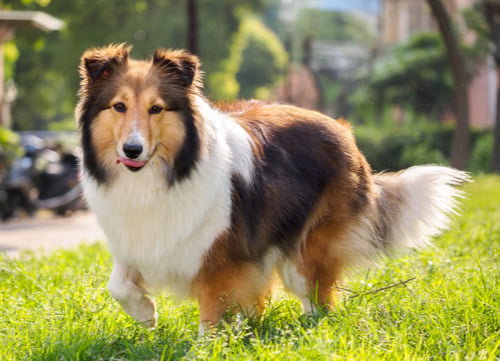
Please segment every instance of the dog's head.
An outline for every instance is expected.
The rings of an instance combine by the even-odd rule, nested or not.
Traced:
[[[198,57],[180,50],[156,50],[151,60],[136,61],[129,57],[130,47],[120,44],[86,51],[82,56],[80,66],[81,85],[79,94],[80,98],[76,114],[81,131],[85,170],[100,183],[104,183],[117,171],[117,167],[126,167],[131,171],[139,171],[155,158],[169,170],[168,178],[172,181],[187,177],[199,155],[200,139],[194,100],[199,91],[201,80]]]

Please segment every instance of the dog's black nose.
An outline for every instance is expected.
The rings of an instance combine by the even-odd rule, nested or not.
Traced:
[[[131,159],[134,159],[138,158],[141,154],[143,150],[143,148],[141,144],[125,143],[123,146],[123,150],[126,156]]]

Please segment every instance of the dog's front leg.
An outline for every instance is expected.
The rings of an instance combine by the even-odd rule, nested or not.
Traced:
[[[156,307],[154,301],[148,296],[147,291],[144,286],[144,282],[140,273],[134,268],[121,264],[115,261],[108,285],[108,289],[111,294],[121,305],[125,312],[131,316],[142,325],[147,328],[155,328],[157,323],[157,316]]]

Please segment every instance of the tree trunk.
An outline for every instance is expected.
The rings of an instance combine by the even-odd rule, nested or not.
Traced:
[[[326,113],[323,88],[320,80],[320,76],[313,70],[311,65],[313,60],[312,47],[312,38],[308,36],[304,39],[302,44],[303,54],[302,63],[305,68],[309,70],[313,78],[316,87],[318,91],[318,99],[315,105],[315,109],[317,109],[324,113]]]
[[[467,164],[469,152],[469,119],[468,88],[467,75],[464,58],[460,48],[449,17],[441,1],[442,0],[427,0],[438,26],[446,47],[448,60],[450,64],[454,82],[455,104],[455,110],[457,122],[452,144],[451,155],[451,165],[456,168],[461,169],[465,169]]]
[[[198,54],[198,16],[197,11],[198,9],[197,0],[187,0],[187,22],[188,26],[187,31],[187,47],[189,51],[193,54]]]

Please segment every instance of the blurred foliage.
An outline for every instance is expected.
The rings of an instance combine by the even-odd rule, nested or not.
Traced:
[[[492,154],[494,135],[492,130],[484,130],[479,132],[475,142],[473,144],[469,161],[468,169],[475,173],[489,173],[491,170]]]
[[[355,126],[354,131],[358,145],[372,167],[375,171],[395,171],[419,164],[435,164],[448,165],[454,129],[454,125],[414,119],[414,121],[398,126],[393,123],[377,127],[373,126]],[[473,130],[471,132],[471,146],[472,152],[467,169],[475,173],[486,173],[490,170],[491,148],[493,135],[491,130]]]
[[[299,12],[297,19],[292,32],[297,34],[303,38],[311,38],[318,39],[340,43],[352,43],[361,44],[367,46],[372,46],[377,42],[376,34],[371,31],[364,20],[358,16],[347,13],[331,11],[322,11],[318,9],[309,8]]]
[[[241,84],[239,96],[245,98],[249,98],[254,97],[263,99],[269,97],[272,87],[280,81],[285,73],[288,62],[288,54],[280,41],[276,35],[255,18],[248,18],[241,24],[247,37],[247,45],[242,54],[242,64],[236,76],[238,83]]]
[[[247,16],[242,20],[238,32],[234,35],[230,50],[230,56],[222,62],[219,71],[208,76],[212,91],[211,95],[218,99],[230,100],[238,97],[249,98],[262,98],[268,96],[272,88],[282,77],[285,72],[288,61],[288,55],[277,36],[254,16]]]
[[[10,41],[4,44],[4,79],[12,79],[14,76],[15,64],[19,56],[19,52],[16,46],[14,41]]]
[[[473,56],[474,58],[479,59],[485,60],[486,56],[490,51],[489,46],[490,48],[489,40],[490,32],[487,24],[484,17],[481,13],[476,7],[472,6],[465,9],[462,13],[465,25],[474,35],[474,39],[470,43],[470,51],[469,56]]]
[[[381,171],[386,170],[394,171],[406,168],[412,165],[419,164],[433,163],[440,164],[447,164],[453,131],[453,127],[449,125],[443,125],[438,123],[425,121],[416,121],[398,126],[394,124],[377,127],[371,126],[356,126],[354,129],[357,141],[359,147],[367,158],[374,170]]]
[[[396,46],[376,61],[371,74],[367,74],[367,86],[359,89],[350,99],[353,104],[353,108],[360,112],[371,113],[376,112],[380,113],[382,107],[388,104],[400,106],[405,109],[409,108],[418,113],[424,114],[435,119],[439,119],[445,111],[449,109],[453,99],[453,83],[446,56],[446,51],[441,38],[438,33],[419,33],[413,37],[406,43]],[[366,115],[357,113],[355,117],[362,118]]]
[[[45,33],[37,31],[20,29],[16,32],[15,41],[19,56],[12,71],[18,87],[18,97],[13,107],[14,125],[15,129],[46,129],[51,122],[71,124],[79,80],[77,69],[80,57],[84,50],[90,47],[103,46],[110,43],[126,42],[133,45],[133,58],[150,58],[155,48],[184,48],[186,44],[186,32],[187,27],[185,3],[181,1],[141,0],[108,0],[104,1],[64,0],[0,0],[0,8],[16,10],[42,10],[65,21],[65,27],[61,32]],[[234,33],[238,31],[242,19],[249,13],[260,11],[266,0],[198,0],[199,26],[199,55],[203,61],[203,70],[209,74],[220,71],[221,64],[231,53],[230,45]],[[222,82],[210,81],[207,90],[208,94],[226,85],[222,78]]]
[[[473,5],[465,9],[462,13],[465,24],[469,31],[468,35],[471,39],[469,49],[469,58],[471,55],[475,59],[485,61],[490,54],[498,65],[500,62],[500,24],[498,17],[500,10],[500,0],[477,0]],[[492,22],[490,25],[488,21]]]
[[[6,174],[13,159],[21,154],[22,150],[20,144],[20,137],[14,132],[4,127],[0,126],[0,182]]]
[[[19,135],[12,131],[4,127],[0,126],[0,146],[3,151],[4,151],[8,148],[14,149],[18,146],[19,142]]]

